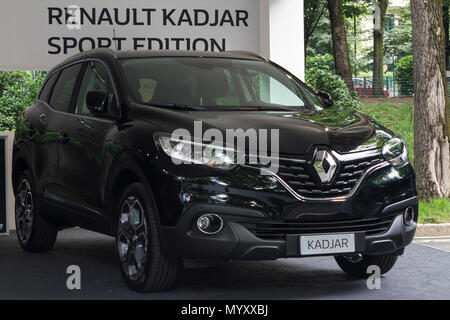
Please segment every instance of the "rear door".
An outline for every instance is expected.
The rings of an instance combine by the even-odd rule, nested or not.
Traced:
[[[31,110],[30,119],[34,130],[30,133],[30,139],[33,143],[33,149],[35,170],[37,186],[44,198],[59,194],[63,188],[59,173],[59,158],[61,147],[65,142],[64,138],[61,133],[61,127],[74,97],[74,90],[82,64],[75,64],[55,73],[49,77],[37,101]]]

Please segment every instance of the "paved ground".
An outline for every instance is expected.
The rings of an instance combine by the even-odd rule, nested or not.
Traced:
[[[287,259],[270,262],[235,262],[212,268],[190,269],[183,271],[177,288],[169,292],[154,294],[137,294],[127,289],[121,280],[116,261],[113,239],[77,229],[60,232],[56,246],[51,252],[43,254],[31,254],[23,252],[19,247],[14,236],[0,237],[0,299],[194,299],[450,299],[450,252],[415,244],[409,246],[392,271],[381,279],[381,290],[367,290],[366,280],[357,280],[349,278],[343,274],[335,263],[333,258],[323,257],[304,259]],[[82,272],[82,291],[69,291],[66,287],[66,268],[72,264],[80,265]]]
[[[416,243],[435,248],[443,250],[450,252],[450,236],[439,236],[435,237],[416,237],[414,241]]]

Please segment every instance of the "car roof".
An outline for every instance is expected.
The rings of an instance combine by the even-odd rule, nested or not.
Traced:
[[[93,49],[76,54],[66,59],[50,70],[50,73],[64,66],[84,59],[95,58],[103,59],[108,58],[113,58],[117,60],[123,59],[136,58],[168,57],[186,57],[209,58],[216,58],[239,59],[251,60],[268,61],[265,58],[255,53],[247,51],[235,51],[215,52],[193,51],[169,50],[148,50],[126,51],[115,51],[111,49],[103,48]]]

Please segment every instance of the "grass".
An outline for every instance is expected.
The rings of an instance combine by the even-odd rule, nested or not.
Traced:
[[[410,99],[396,99],[395,98],[378,100],[374,99],[369,99],[362,101],[362,111],[372,117],[384,126],[401,135],[405,140],[407,144],[411,163],[414,164],[414,118],[413,101]],[[420,201],[419,206],[419,223],[441,223],[450,222],[450,199],[434,199],[430,202]]]
[[[419,223],[441,223],[450,222],[450,199],[433,199],[432,201],[426,202],[420,201],[419,206]]]
[[[387,128],[390,129],[399,134],[404,138],[407,144],[409,154],[409,158],[412,164],[414,164],[414,114],[413,105],[407,102],[395,103],[380,103],[378,102],[372,103],[373,99],[367,103],[363,103],[362,110],[365,113],[369,115]]]

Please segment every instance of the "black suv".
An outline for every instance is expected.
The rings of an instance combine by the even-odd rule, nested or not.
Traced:
[[[137,291],[157,291],[172,287],[183,259],[215,260],[273,260],[279,258],[333,255],[342,270],[353,276],[365,277],[368,266],[377,265],[382,273],[389,271],[414,236],[418,212],[418,205],[413,168],[409,162],[405,143],[401,138],[361,112],[336,106],[326,93],[315,93],[289,72],[274,63],[254,54],[245,52],[206,53],[161,51],[115,52],[108,49],[97,49],[72,56],[50,71],[34,105],[18,119],[15,135],[12,179],[16,197],[16,225],[18,239],[23,249],[32,252],[47,251],[54,245],[58,230],[78,226],[115,237],[121,272],[128,286]],[[221,148],[217,135],[228,135],[229,129],[238,133]],[[255,132],[265,131],[255,149],[251,147]],[[199,124],[203,130],[215,134],[196,134]]]

